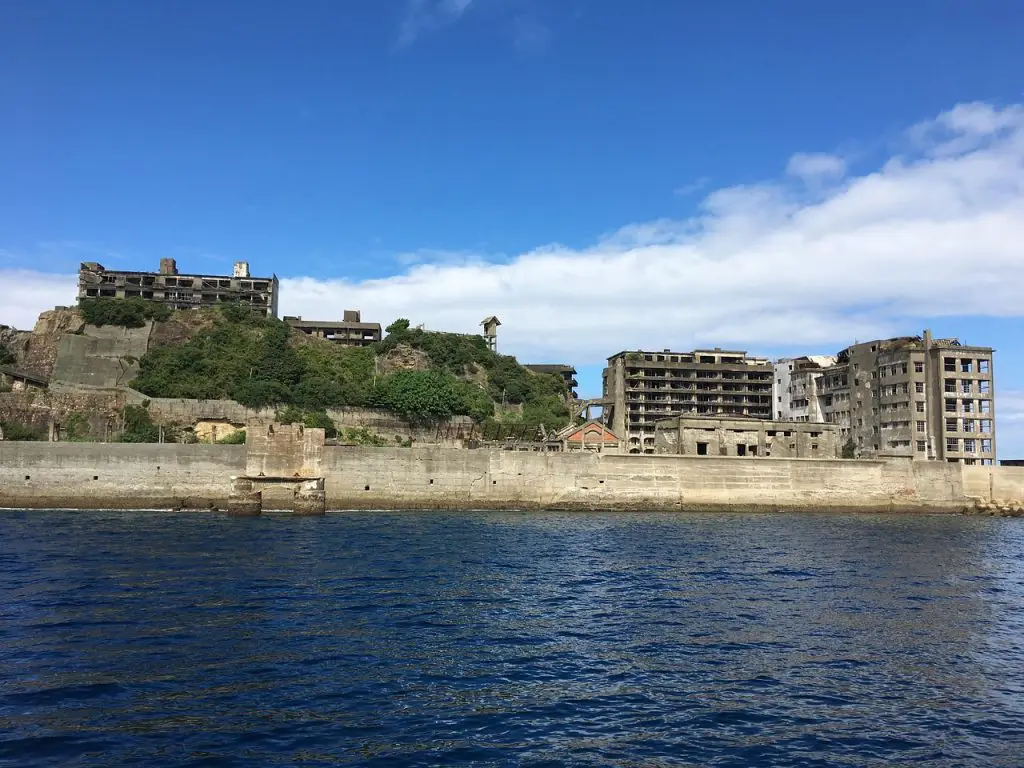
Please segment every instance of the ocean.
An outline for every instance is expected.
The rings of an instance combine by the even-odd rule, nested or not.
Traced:
[[[2,511],[0,526],[0,766],[494,766],[1024,766],[1024,521],[973,517],[786,514],[360,512],[305,519],[279,515],[237,520],[212,513]]]

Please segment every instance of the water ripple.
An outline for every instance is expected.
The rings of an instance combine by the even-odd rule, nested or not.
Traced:
[[[1024,738],[1024,530],[1020,521],[942,517],[774,515],[352,513],[302,520],[281,516],[238,521],[207,514],[1,512],[0,525],[0,765],[63,766],[443,765],[714,766],[1021,766]]]

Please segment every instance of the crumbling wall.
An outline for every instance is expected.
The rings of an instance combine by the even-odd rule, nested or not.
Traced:
[[[69,426],[74,422],[81,428],[85,425],[86,433],[76,436],[101,441],[115,438],[121,431],[126,400],[123,393],[113,392],[86,392],[43,390],[30,390],[16,393],[0,393],[0,421],[13,422],[40,432],[48,433],[52,425],[59,439],[66,439]]]
[[[147,323],[143,328],[126,328],[114,326],[86,326],[81,334],[66,334],[61,337],[52,380],[61,383],[85,387],[100,388],[126,387],[138,374],[138,362],[147,352],[153,323]]]
[[[246,447],[247,451],[246,475],[251,478],[261,477],[272,478],[291,478],[295,477],[314,478],[322,476],[322,463],[325,439],[324,429],[306,428],[299,425],[269,424],[251,426],[247,431]]]

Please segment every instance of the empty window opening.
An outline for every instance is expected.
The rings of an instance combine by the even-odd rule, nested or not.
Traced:
[[[741,444],[736,446],[737,452],[737,456],[746,456],[746,445]]]
[[[697,455],[704,456],[708,455],[708,443],[704,442],[697,442]],[[25,479],[28,479],[27,475]]]

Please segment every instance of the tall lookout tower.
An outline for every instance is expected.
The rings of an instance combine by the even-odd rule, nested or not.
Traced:
[[[496,352],[497,346],[497,327],[502,324],[496,316],[490,316],[481,322],[483,329],[483,336],[489,348],[492,352]]]

